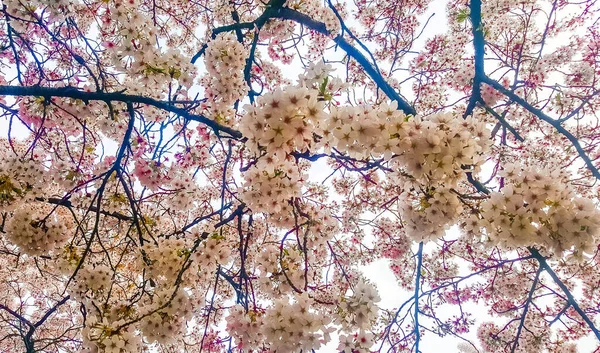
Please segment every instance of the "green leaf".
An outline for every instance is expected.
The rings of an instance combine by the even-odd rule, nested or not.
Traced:
[[[456,19],[458,23],[461,23],[465,21],[469,16],[469,10],[467,9],[462,9],[458,14]]]

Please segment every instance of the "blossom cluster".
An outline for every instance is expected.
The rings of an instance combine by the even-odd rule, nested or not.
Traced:
[[[110,288],[113,271],[107,265],[98,265],[96,266],[84,266],[78,271],[75,283],[75,287],[73,292],[74,296],[82,300],[85,296],[86,292],[90,291],[93,293],[103,290],[107,290]]]
[[[184,240],[179,238],[172,237],[170,238],[159,238],[157,244],[146,243],[142,248],[147,260],[140,256],[140,261],[146,261],[150,262],[149,269],[149,273],[155,281],[165,281],[170,284],[175,280],[184,263],[186,254],[190,251]]]
[[[143,12],[138,10],[139,1],[135,0],[122,1],[108,2],[109,7],[103,17],[102,43],[115,69],[126,72],[130,93],[136,94],[146,90],[156,96],[169,92],[169,85],[175,81],[184,88],[191,88],[196,71],[195,67],[179,48],[172,46],[166,50],[162,50],[155,19]]]
[[[232,108],[233,103],[240,99],[247,93],[248,88],[243,75],[245,63],[248,53],[244,46],[235,39],[232,35],[221,34],[208,43],[205,52],[204,62],[208,73],[200,78],[200,84],[204,87],[207,100],[205,106],[212,118],[218,120],[222,120],[233,117],[235,114]]]
[[[293,87],[268,93],[258,99],[255,106],[245,106],[246,113],[242,119],[240,130],[248,137],[247,146],[257,160],[244,175],[245,181],[241,198],[255,211],[278,213],[286,208],[286,201],[300,194],[295,162],[289,155],[310,151],[315,153],[323,146],[327,152],[332,149],[356,159],[382,158],[390,161],[401,187],[403,200],[402,206],[410,236],[419,240],[437,238],[456,219],[462,210],[458,197],[452,192],[452,188],[465,179],[465,172],[477,172],[484,161],[491,145],[490,133],[483,122],[449,113],[439,113],[424,117],[418,116],[407,116],[397,108],[397,103],[372,105],[346,106],[335,106],[327,103],[332,97],[328,86],[330,69],[324,64],[310,65],[305,73],[299,76],[299,87]]]
[[[369,353],[371,352],[370,348],[375,344],[375,335],[369,332],[360,330],[360,332],[352,335],[340,335],[340,343],[337,349],[339,352],[348,353]]]
[[[407,189],[402,194],[404,202],[400,205],[405,222],[406,230],[406,234],[417,241],[427,241],[439,238],[444,235],[445,230],[449,228],[457,219],[463,210],[462,205],[458,197],[451,189],[446,187],[436,188],[428,188],[423,192],[418,187],[415,189]]]
[[[245,309],[240,305],[236,305],[235,307],[231,308],[229,314],[226,318],[227,327],[227,331],[234,339],[238,348],[242,349],[253,348],[259,348],[262,338],[261,329],[263,325],[263,321],[260,313],[253,311],[245,312]]]
[[[164,166],[160,163],[155,161],[142,158],[137,158],[135,162],[135,167],[133,173],[138,179],[142,186],[146,187],[152,190],[157,190],[162,184],[165,180],[165,175]]]
[[[303,177],[297,164],[288,156],[288,158],[281,157],[282,153],[273,155],[267,155],[263,157],[245,173],[241,196],[242,199],[254,212],[278,213],[284,208],[287,201],[294,197],[300,196],[300,181]]]
[[[132,326],[117,331],[116,328],[123,322],[119,321],[110,322],[105,318],[99,320],[97,316],[89,315],[86,321],[86,325],[82,330],[82,335],[85,348],[81,351],[92,353],[124,353],[137,352],[141,343],[139,336],[136,336]]]
[[[239,348],[257,347],[263,344],[269,347],[271,352],[303,352],[320,349],[321,345],[331,340],[329,336],[331,329],[327,327],[329,319],[313,309],[314,301],[306,293],[294,296],[294,302],[290,303],[286,297],[275,300],[272,306],[263,313],[252,311],[246,313],[240,306],[233,308],[226,320],[228,330],[232,335]]]
[[[279,89],[264,95],[257,99],[255,106],[251,105],[244,106],[246,113],[242,119],[239,130],[249,139],[247,143],[252,153],[259,156],[263,149],[268,153],[282,152],[289,153],[296,151],[302,152],[310,149],[314,145],[313,134],[316,130],[319,122],[325,117],[325,102],[319,99],[319,91],[302,87],[289,87],[285,90]]]
[[[511,247],[537,245],[546,247],[557,252],[570,251],[581,255],[581,252],[594,252],[600,229],[600,213],[594,204],[588,199],[578,197],[565,182],[559,171],[538,171],[530,169],[524,169],[514,165],[507,165],[501,174],[505,179],[506,183],[499,192],[492,193],[489,199],[481,205],[482,224],[490,241],[495,244]]]
[[[329,340],[329,335],[328,330],[325,326],[329,323],[329,319],[317,312],[311,310],[312,300],[307,293],[295,296],[294,303],[290,304],[287,298],[278,299],[273,303],[273,307],[266,311],[264,319],[263,333],[267,342],[271,343],[271,349],[276,352],[304,352],[319,349],[321,345]]]
[[[352,295],[341,301],[340,305],[341,313],[338,315],[337,320],[344,328],[351,329],[358,328],[362,330],[370,328],[376,320],[378,315],[379,309],[375,304],[381,300],[375,286],[364,281],[360,281],[354,286]]]
[[[294,9],[320,21],[324,23],[327,30],[334,36],[338,34],[341,30],[341,25],[337,17],[331,8],[322,6],[320,2],[316,0],[287,0],[286,6]]]
[[[436,186],[442,184],[449,187],[454,186],[461,180],[465,179],[465,170],[478,171],[491,145],[490,133],[483,122],[475,120],[471,118],[463,119],[459,116],[448,113],[440,113],[424,118],[416,117],[408,120],[405,129],[407,136],[402,142],[403,151],[398,158],[394,160],[399,169],[404,168],[413,177],[422,183]]]
[[[233,250],[230,244],[225,240],[224,240],[222,235],[218,235],[215,232],[213,235],[204,241],[200,251],[197,251],[192,254],[192,259],[202,273],[211,273],[219,265],[225,265],[230,261],[230,257]]]
[[[16,158],[4,157],[0,166],[0,206],[5,210],[11,210],[18,206],[28,194],[35,194],[35,186],[40,184],[41,166],[36,161],[28,160],[22,161]],[[30,197],[35,195],[30,195]]]
[[[188,294],[185,290],[180,288],[174,292],[172,288],[166,288],[154,294],[152,303],[140,309],[140,313],[148,312],[149,315],[145,316],[141,322],[140,329],[148,341],[152,342],[157,341],[162,344],[171,342],[185,333],[185,322],[191,318],[193,306],[196,304],[191,301]]]
[[[69,218],[62,209],[56,208],[46,204],[26,204],[15,210],[7,222],[5,228],[7,237],[13,244],[17,245],[22,252],[29,255],[34,256],[45,254],[68,240],[73,225]]]

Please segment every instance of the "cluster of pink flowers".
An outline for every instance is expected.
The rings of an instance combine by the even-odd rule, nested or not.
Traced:
[[[156,190],[161,187],[165,179],[165,170],[164,166],[159,163],[155,161],[142,158],[136,158],[135,165],[134,174],[138,179],[143,186],[148,188],[152,190]]]

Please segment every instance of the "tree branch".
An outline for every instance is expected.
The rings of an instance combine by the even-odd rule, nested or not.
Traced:
[[[406,114],[415,115],[417,111],[399,95],[394,88],[389,85],[380,73],[359,50],[353,46],[340,35],[339,35],[332,40],[352,58],[358,62],[367,74],[382,91],[392,100],[397,102],[398,108]],[[281,8],[275,13],[274,17],[281,19],[290,20],[301,24],[319,33],[326,35],[332,35],[326,28],[325,24],[314,20],[309,16],[288,8]]]
[[[518,342],[521,334],[522,329],[524,326],[525,319],[529,309],[529,305],[531,304],[532,300],[540,275],[543,270],[541,264],[536,272],[536,274],[533,283],[529,292],[527,300],[526,300],[520,322],[511,351],[511,353],[514,353],[518,346]]]
[[[553,119],[541,111],[541,110],[534,107],[526,101],[494,80],[486,76],[481,78],[483,83],[484,82],[488,84],[512,100],[520,105],[528,111],[555,128],[558,132],[566,137],[576,149],[580,157],[585,163],[587,167],[591,172],[594,177],[600,180],[600,173],[579,143],[578,139],[562,126],[559,121]]]
[[[415,325],[414,332],[416,337],[415,344],[415,353],[419,353],[420,334],[418,317],[419,311],[419,302],[418,304],[419,296],[420,284],[422,267],[423,253],[423,242],[420,242],[417,254],[417,263],[416,274],[415,287],[414,298],[415,304],[414,302],[415,307],[414,312],[414,321]]]
[[[553,280],[561,289],[567,298],[569,304],[573,307],[586,323],[597,338],[600,342],[600,333],[586,313],[584,312],[578,304],[570,291],[548,264],[545,258],[540,254],[538,250],[532,247],[528,247],[528,249],[535,259],[540,263],[540,267],[544,269],[550,276]]]
[[[34,96],[50,98],[51,97],[61,97],[66,98],[79,99],[85,102],[92,101],[101,101],[108,102],[115,101],[137,103],[148,105],[179,115],[189,120],[196,121],[204,124],[213,129],[215,133],[224,132],[237,139],[242,139],[242,134],[238,131],[229,127],[220,124],[202,115],[198,115],[192,114],[184,109],[176,107],[168,103],[142,96],[125,94],[120,92],[104,93],[106,92],[88,92],[82,91],[75,87],[69,86],[56,88],[36,86],[0,86],[0,96]]]

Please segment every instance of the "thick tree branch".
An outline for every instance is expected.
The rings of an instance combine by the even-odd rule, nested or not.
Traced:
[[[184,109],[172,105],[152,98],[142,96],[125,94],[120,92],[104,93],[106,92],[85,92],[71,86],[54,88],[37,86],[0,86],[0,96],[34,96],[50,98],[57,97],[79,99],[85,102],[92,101],[100,101],[109,102],[113,101],[137,103],[148,105],[176,114],[190,120],[202,123],[213,129],[215,133],[224,132],[237,139],[241,139],[242,135],[239,131],[220,124],[202,115],[193,114]]]
[[[384,93],[392,100],[397,102],[398,108],[406,114],[415,115],[417,111],[399,95],[394,88],[389,85],[380,73],[359,50],[353,46],[340,35],[338,35],[332,40],[352,58],[358,62],[367,74]],[[314,20],[309,16],[288,8],[281,8],[275,13],[274,17],[281,19],[290,20],[301,24],[319,33],[326,35],[332,35],[326,28],[325,24]]]
[[[526,301],[524,307],[520,322],[511,351],[511,353],[514,353],[517,347],[518,347],[518,343],[522,330],[524,326],[527,313],[528,313],[529,307],[533,299],[533,295],[536,289],[539,279],[539,277],[543,269],[540,264],[537,271]]]
[[[474,50],[474,65],[475,73],[473,79],[473,84],[472,93],[468,105],[464,114],[464,117],[472,114],[473,110],[478,103],[482,102],[481,91],[480,92],[481,84],[481,77],[485,77],[484,64],[484,54],[485,52],[484,47],[485,45],[484,36],[481,23],[481,0],[472,0],[470,3],[470,17],[472,25],[473,42]]]
[[[507,89],[499,83],[492,79],[486,76],[482,77],[482,82],[483,82],[488,84],[515,102],[540,119],[554,127],[557,131],[568,139],[577,151],[580,157],[585,163],[587,167],[595,178],[600,179],[600,173],[594,165],[592,161],[580,144],[577,138],[562,126],[560,122],[550,117],[541,111],[541,110],[534,107],[525,100],[513,92]]]
[[[127,221],[131,221],[134,219],[131,217],[120,213],[114,212],[109,212],[104,210],[98,209],[93,205],[85,209],[94,212],[98,212],[104,215],[116,218],[120,220]],[[63,206],[68,208],[72,208],[73,206],[70,200],[66,199],[56,198],[47,198],[37,197],[35,201],[45,202],[56,205]]]
[[[549,265],[544,257],[540,254],[538,250],[532,247],[528,247],[528,249],[533,256],[539,263],[541,268],[543,268],[550,276],[553,280],[560,288],[563,292],[567,298],[568,302],[576,311],[582,318],[600,342],[600,331],[596,327],[592,320],[588,316],[585,312],[578,304],[568,287],[562,282],[558,276],[552,269]]]

